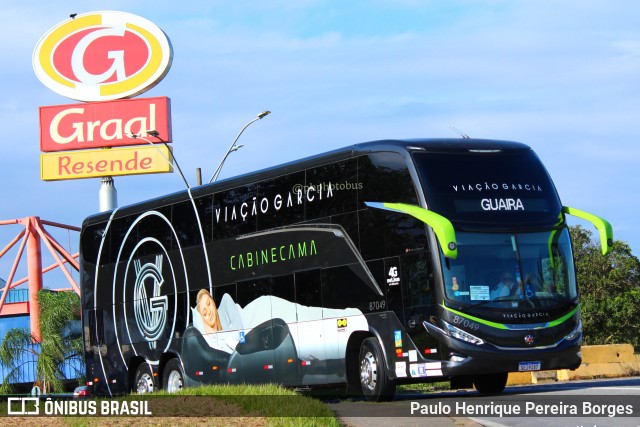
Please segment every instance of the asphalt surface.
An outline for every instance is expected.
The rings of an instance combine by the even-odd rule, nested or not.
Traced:
[[[360,402],[343,402],[328,404],[329,408],[335,412],[341,424],[347,427],[372,427],[405,426],[409,427],[413,426],[458,427],[480,427],[482,426],[469,418],[459,417],[433,417],[411,416],[408,407],[407,402],[394,402],[380,405],[376,403]]]
[[[588,380],[508,387],[503,394],[481,396],[473,390],[446,391],[397,395],[393,402],[377,403],[358,401],[338,400],[326,403],[336,414],[340,422],[347,427],[428,426],[469,427],[494,426],[545,427],[554,425],[563,426],[594,426],[639,427],[640,421],[640,377],[629,377],[617,379]],[[623,404],[632,404],[634,411],[629,418],[604,414],[586,416],[568,417],[544,416],[508,417],[508,411],[505,419],[489,415],[472,415],[468,418],[451,412],[451,416],[441,415],[447,411],[438,411],[438,405],[454,407],[456,401],[465,402],[472,405],[486,403],[509,407],[517,402],[534,401],[539,404],[575,403],[576,399],[581,402],[586,401],[594,404],[610,407],[609,403]],[[427,408],[433,415],[424,415],[419,412],[421,407]],[[616,395],[627,400],[609,402],[608,399],[616,399]]]

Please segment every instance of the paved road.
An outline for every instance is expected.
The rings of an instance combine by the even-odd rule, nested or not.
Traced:
[[[440,392],[425,394],[400,394],[393,402],[377,403],[340,401],[328,404],[337,414],[343,424],[350,427],[419,426],[476,427],[480,426],[495,427],[556,427],[601,427],[605,426],[620,427],[640,427],[640,377],[606,380],[574,381],[570,382],[508,387],[502,395],[481,396],[475,391],[467,390]],[[520,416],[508,414],[520,411]],[[505,413],[503,417],[498,416],[500,412]],[[462,416],[459,409],[464,407]]]

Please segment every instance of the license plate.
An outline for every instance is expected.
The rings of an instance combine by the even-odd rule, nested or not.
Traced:
[[[517,369],[521,372],[534,371],[540,371],[541,369],[541,361],[522,361],[524,362],[519,362],[519,369]]]

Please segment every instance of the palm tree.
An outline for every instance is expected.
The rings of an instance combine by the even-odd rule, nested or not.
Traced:
[[[31,334],[27,328],[15,328],[8,331],[0,345],[0,362],[9,370],[0,386],[0,393],[6,394],[12,391],[12,384],[22,382],[24,360],[30,360],[34,354],[37,358],[36,367],[36,382],[42,383],[43,393],[63,391],[63,366],[71,358],[77,357],[82,354],[83,349],[81,329],[79,325],[80,313],[80,299],[74,292],[52,292],[46,289],[38,292],[37,296],[40,307],[40,317],[41,343],[35,343]],[[83,366],[76,367],[72,364],[77,378],[84,376]]]

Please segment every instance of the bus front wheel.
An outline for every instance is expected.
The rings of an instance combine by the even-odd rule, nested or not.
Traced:
[[[359,354],[360,368],[360,382],[363,393],[366,399],[370,401],[387,401],[392,399],[395,393],[395,382],[388,377],[385,366],[385,362],[383,352],[376,338],[367,338],[362,343]]]
[[[473,381],[474,386],[477,391],[482,394],[494,394],[501,393],[506,386],[508,375],[508,373],[499,373],[495,374],[487,374],[474,376]]]
[[[142,362],[138,367],[135,374],[134,381],[134,390],[139,394],[145,394],[153,392],[154,387],[153,380],[153,375],[150,366],[146,363]]]
[[[164,370],[163,375],[163,389],[170,393],[174,393],[182,389],[184,385],[184,373],[183,369],[179,360],[174,358],[168,361]]]

